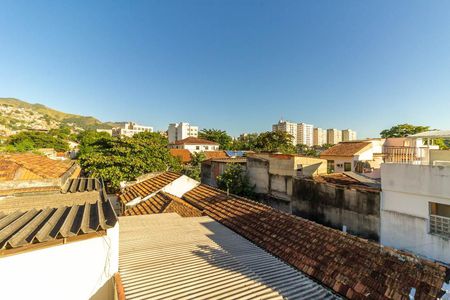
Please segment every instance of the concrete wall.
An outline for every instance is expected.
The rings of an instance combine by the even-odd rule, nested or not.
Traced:
[[[247,174],[249,177],[250,184],[255,186],[255,193],[261,194],[265,194],[269,193],[269,161],[262,159],[250,157],[247,158]]]
[[[450,263],[450,239],[429,233],[429,206],[430,202],[450,205],[450,167],[434,166],[428,165],[396,164],[390,163],[381,165],[382,200],[381,209],[381,243],[390,246],[407,250],[426,257]]]
[[[293,185],[293,189],[291,205],[293,214],[315,221],[321,224],[342,230],[345,224],[348,232],[366,238],[378,241],[380,233],[380,192],[375,192],[362,190],[352,189],[342,186],[332,184],[315,182],[314,180],[303,178],[294,178]]]
[[[430,150],[430,164],[434,165],[433,164],[434,161],[441,161],[450,162],[450,150]]]
[[[113,289],[104,289],[110,285],[110,280],[118,270],[118,251],[119,227],[118,222],[115,227],[108,230],[107,235],[70,243],[17,254],[0,258],[0,280],[2,288],[1,299],[39,299],[58,300],[63,299],[70,300],[89,299],[94,296],[98,299],[114,299]]]

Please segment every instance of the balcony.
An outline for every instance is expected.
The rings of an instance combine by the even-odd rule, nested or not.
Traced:
[[[430,215],[430,233],[439,235],[447,237],[450,237],[450,218],[448,217],[441,216],[437,215]]]

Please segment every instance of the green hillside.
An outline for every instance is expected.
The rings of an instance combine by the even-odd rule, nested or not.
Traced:
[[[74,114],[70,114],[58,111],[47,107],[41,104],[31,104],[27,102],[17,99],[13,98],[0,98],[0,105],[6,105],[11,106],[17,108],[21,108],[29,110],[43,115],[50,119],[63,124],[71,123],[75,125],[84,129],[95,129],[99,128],[108,129],[112,127],[109,123],[104,123],[93,117],[89,116],[82,116]]]

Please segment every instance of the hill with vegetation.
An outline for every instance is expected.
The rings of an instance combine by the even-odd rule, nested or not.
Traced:
[[[33,104],[14,98],[0,98],[0,127],[3,127],[7,130],[36,129],[34,130],[46,130],[58,128],[62,125],[66,125],[80,129],[108,129],[112,127],[113,123],[105,123],[93,117],[66,113],[58,111],[41,104]]]

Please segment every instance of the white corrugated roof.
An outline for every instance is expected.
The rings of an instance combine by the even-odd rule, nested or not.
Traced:
[[[153,215],[120,217],[120,245],[119,268],[127,299],[297,299],[313,298],[318,299],[335,299],[339,297],[322,286],[227,228],[208,217],[182,218],[176,214],[159,214]]]
[[[413,135],[409,135],[408,137],[413,138],[450,138],[450,130],[435,130],[433,131],[429,131],[418,133]]]

